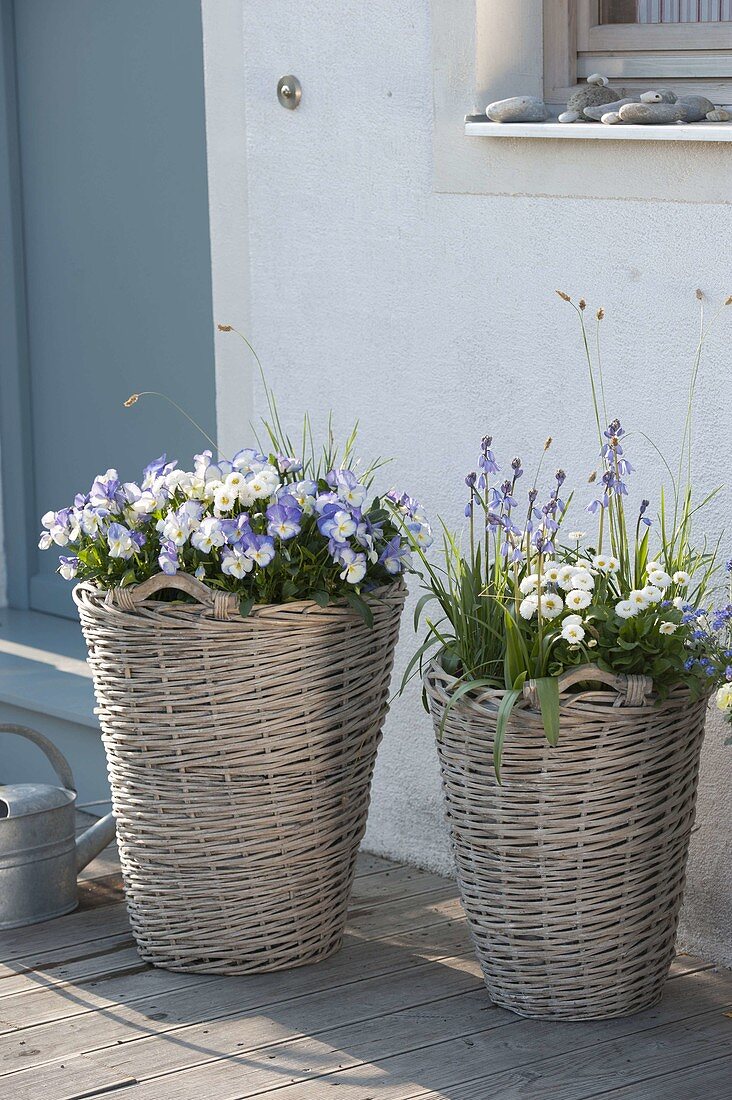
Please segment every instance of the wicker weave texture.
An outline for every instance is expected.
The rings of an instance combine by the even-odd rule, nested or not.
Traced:
[[[448,710],[442,735],[438,729],[456,681],[433,663],[425,680],[435,723],[445,799],[460,889],[478,959],[492,1000],[524,1016],[563,1019],[591,1019],[627,1015],[654,1004],[661,995],[673,954],[691,828],[693,823],[707,700],[693,702],[681,689],[662,703],[653,699],[647,679],[602,677],[616,687],[562,695],[560,742],[550,749],[529,688],[508,724],[499,786],[492,769],[496,711],[503,693],[489,690],[467,694]]]
[[[128,909],[138,949],[146,961],[169,969],[234,974],[293,967],[328,957],[341,943],[358,847],[365,828],[375,756],[387,707],[387,692],[405,592],[401,583],[381,590],[368,599],[374,616],[373,631],[347,606],[319,607],[310,601],[256,608],[243,620],[235,597],[211,591],[188,576],[152,579],[142,585],[104,593],[85,583],[76,588],[75,597],[88,647],[108,765]],[[198,603],[164,602],[151,598],[162,587],[177,587],[196,597]]]

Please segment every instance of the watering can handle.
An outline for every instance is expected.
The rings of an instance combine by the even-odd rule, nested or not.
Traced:
[[[28,727],[1,723],[0,728],[0,733],[11,733],[27,739],[37,745],[44,753],[53,767],[64,788],[76,792],[76,787],[72,771],[68,762],[61,752],[50,740],[40,733]]]

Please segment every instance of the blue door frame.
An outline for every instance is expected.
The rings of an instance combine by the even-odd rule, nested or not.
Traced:
[[[52,572],[53,551],[39,557],[37,546],[40,514],[70,503],[75,491],[86,489],[97,472],[116,465],[126,481],[163,450],[185,462],[206,443],[174,411],[153,399],[125,413],[121,403],[132,390],[152,389],[170,393],[213,435],[215,427],[215,388],[205,132],[201,14],[196,0],[0,0],[1,71],[0,104],[0,461],[9,603],[14,606],[73,616],[69,590]],[[57,439],[49,429],[58,422]]]
[[[28,475],[28,461],[31,451],[31,428],[28,354],[22,231],[22,200],[18,140],[14,16],[13,0],[0,0],[0,471],[2,475],[2,494],[4,547],[7,565],[7,596],[11,607],[26,608],[29,604],[29,583],[35,552],[34,537],[37,533],[37,518],[32,513],[32,494],[27,491],[33,480]]]

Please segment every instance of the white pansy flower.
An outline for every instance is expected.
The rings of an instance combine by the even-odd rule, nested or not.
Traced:
[[[575,614],[571,614],[566,616],[563,620],[563,626],[570,625],[576,625],[583,626],[583,620],[581,616]]]
[[[569,624],[565,622],[562,628],[561,634],[562,638],[572,644],[578,644],[585,638],[585,632],[581,625],[575,624]]]
[[[94,510],[92,506],[87,504],[82,511],[80,523],[82,531],[86,534],[92,536],[96,535],[99,531],[101,526],[101,519],[98,513]]]
[[[144,490],[137,499],[130,504],[128,509],[132,516],[138,518],[153,513],[160,506],[158,500],[152,491]]]
[[[540,602],[541,612],[542,616],[550,620],[555,618],[560,615],[563,609],[564,605],[562,598],[558,594],[552,593],[548,593],[541,596]]]
[[[593,557],[592,562],[595,567],[600,570],[606,570],[608,566],[608,559],[607,555],[602,554],[598,554]]]
[[[641,591],[648,601],[649,604],[655,604],[661,601],[663,597],[663,593],[661,589],[651,584],[644,587]]]
[[[723,711],[732,710],[732,683],[724,683],[718,690],[716,694],[716,704],[719,709]]]
[[[655,571],[659,571],[663,569],[663,566],[657,562],[653,561],[646,564],[646,569],[648,573]]]
[[[638,610],[646,609],[649,605],[648,598],[643,590],[632,590],[629,594],[628,601]]]
[[[591,591],[594,587],[595,582],[593,577],[589,571],[585,569],[580,569],[575,572],[571,579],[571,588],[586,591]]]
[[[222,555],[221,562],[221,566],[222,572],[235,578],[240,579],[254,568],[254,562],[240,551],[236,548],[230,548]]]
[[[607,560],[606,571],[614,573],[618,572],[620,565],[618,559],[610,556]]]
[[[345,511],[337,511],[333,517],[333,528],[330,536],[336,541],[345,543],[347,539],[353,535],[357,529],[357,525],[350,514]]]
[[[683,608],[685,603],[684,598],[680,596],[675,596],[672,602],[673,607],[679,610]]]
[[[349,548],[341,556],[341,563],[344,567],[342,572],[339,575],[341,579],[349,583],[356,584],[362,580],[366,573],[367,567],[366,558],[364,554],[357,553]]]
[[[539,575],[535,573],[527,576],[520,582],[519,587],[521,594],[526,595],[536,592],[539,586]]]
[[[228,474],[224,480],[224,487],[232,491],[238,499],[246,483],[245,475],[240,470],[234,470]]]
[[[206,517],[201,523],[199,527],[191,536],[191,542],[193,547],[204,553],[208,553],[211,549],[223,546],[226,541],[220,522],[215,517]]]
[[[682,586],[688,585],[691,579],[690,574],[682,569],[673,573],[673,583]]]
[[[676,632],[677,628],[677,625],[671,622],[665,621],[660,624],[659,629],[659,633],[663,635],[670,635]]]
[[[220,513],[228,513],[233,509],[238,500],[237,492],[223,483],[216,491],[214,498],[214,503],[216,511]]]
[[[656,569],[647,571],[648,582],[657,588],[664,589],[669,586],[672,582],[671,576],[662,569]]]
[[[578,542],[582,540],[586,536],[586,532],[582,531],[572,531],[568,533],[568,538],[573,541]]]
[[[263,470],[248,479],[246,483],[248,492],[251,496],[253,500],[265,499],[273,495],[279,487],[279,482],[277,478],[273,480],[266,475],[266,470]]]
[[[184,470],[176,469],[167,474],[162,480],[165,487],[172,492],[179,491],[188,495],[192,487],[194,480],[193,474]],[[157,480],[152,488],[153,492],[157,492]]]
[[[59,572],[63,579],[68,580],[74,579],[77,575],[78,567],[78,559],[65,558],[60,561]]]
[[[190,526],[187,520],[174,513],[158,523],[158,529],[161,529],[163,538],[168,541],[172,542],[177,546],[182,546],[187,540],[190,533]]]
[[[629,600],[622,600],[615,605],[615,611],[618,616],[623,619],[628,619],[635,616],[638,612],[639,608]]]
[[[587,591],[579,589],[572,589],[566,594],[565,598],[566,606],[574,610],[582,610],[586,608],[590,605],[592,599],[591,594]]]
[[[558,583],[564,590],[568,590],[572,587],[571,582],[573,576],[578,569],[572,565],[565,565],[560,568],[558,575]]]
[[[537,611],[538,605],[538,596],[534,594],[529,594],[521,602],[519,608],[520,615],[525,619],[531,619]]]
[[[130,533],[126,528],[119,524],[112,524],[109,529],[107,535],[107,540],[109,551],[109,556],[113,558],[128,559],[134,554],[135,546],[131,538]]]

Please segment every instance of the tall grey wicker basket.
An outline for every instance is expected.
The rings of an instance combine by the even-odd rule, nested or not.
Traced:
[[[242,619],[236,596],[214,591],[188,575],[159,576],[137,585],[104,592],[89,584],[78,584],[74,594],[87,643],[108,765],[126,896],[133,933],[143,960],[168,969],[232,974],[289,968],[326,958],[340,947],[359,843],[365,828],[373,766],[387,708],[388,685],[405,591],[400,582],[371,594],[372,630],[347,606],[320,607],[308,601],[256,607]],[[167,602],[154,599],[156,591],[178,588],[194,600]]]
[[[499,786],[493,770],[493,746],[501,691],[477,690],[464,695],[447,711],[442,734],[438,730],[457,682],[434,661],[426,673],[426,685],[436,729],[443,785],[460,890],[474,944],[491,999],[523,1016],[575,1020],[625,1016],[655,1003],[661,995],[673,954],[695,803],[707,699],[692,702],[681,688],[659,703],[647,678],[612,676],[590,666],[571,670],[560,679],[561,721],[559,745],[549,748],[530,683],[508,724]],[[586,690],[591,681],[606,685],[604,690]]]

